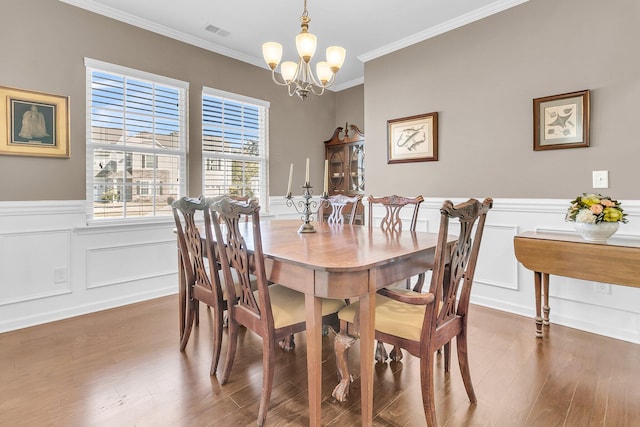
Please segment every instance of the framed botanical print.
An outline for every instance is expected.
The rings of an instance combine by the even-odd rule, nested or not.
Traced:
[[[388,164],[395,163],[415,162],[434,161],[438,161],[438,112],[429,113],[397,119],[387,120],[388,132]]]
[[[568,148],[589,147],[589,133],[590,101],[589,90],[581,91],[533,99],[534,131],[534,151]]]

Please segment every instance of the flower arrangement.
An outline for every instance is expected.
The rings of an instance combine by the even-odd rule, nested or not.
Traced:
[[[565,218],[566,221],[596,224],[604,222],[612,223],[617,222],[627,223],[626,215],[621,207],[620,202],[609,197],[598,194],[592,194],[584,193],[572,201]]]

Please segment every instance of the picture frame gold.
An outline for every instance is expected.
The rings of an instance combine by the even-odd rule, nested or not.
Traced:
[[[0,121],[0,155],[34,156],[65,158],[70,158],[69,129],[69,97],[14,88],[0,87],[0,117],[6,118]]]
[[[395,119],[387,121],[388,145],[388,164],[414,162],[438,161],[438,112],[432,112],[424,114]]]
[[[534,141],[534,151],[570,148],[589,147],[590,99],[590,90],[585,90],[533,99]]]

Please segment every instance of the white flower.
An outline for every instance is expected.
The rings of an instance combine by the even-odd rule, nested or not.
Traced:
[[[593,214],[590,209],[581,209],[578,213],[576,217],[576,222],[590,223],[592,224],[596,222],[596,215]]]

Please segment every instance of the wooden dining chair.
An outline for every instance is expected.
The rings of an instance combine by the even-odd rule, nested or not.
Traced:
[[[332,195],[327,198],[327,202],[321,200],[318,215],[319,221],[323,221],[329,224],[354,224],[357,208],[361,201],[362,196],[358,195],[351,197],[344,195]]]
[[[474,199],[454,206],[451,201],[445,201],[440,210],[441,214],[438,242],[435,251],[432,276],[428,293],[410,295],[388,288],[376,294],[375,335],[377,339],[401,347],[420,359],[420,373],[423,405],[428,427],[437,427],[433,377],[435,353],[442,346],[448,347],[455,337],[459,365],[467,395],[474,405],[477,401],[470,375],[467,342],[469,300],[487,213],[492,208],[492,199],[487,198],[482,203]],[[338,312],[342,331],[336,338],[336,355],[341,382],[333,391],[333,397],[342,402],[347,398],[350,379],[347,364],[347,350],[355,338],[345,334],[348,328],[357,336],[359,304],[353,303]],[[458,219],[460,229],[457,242],[452,246],[447,245],[450,219]],[[445,371],[449,372],[449,362],[445,360]],[[450,352],[445,351],[445,359],[450,357]]]
[[[416,231],[417,219],[420,206],[424,199],[422,195],[414,197],[408,197],[395,195],[378,197],[368,196],[368,203],[369,227],[374,227],[374,218],[373,214],[374,208],[378,206],[384,207],[385,213],[380,222],[379,226],[383,231],[400,232],[403,228],[403,221],[400,215],[402,209],[408,206],[412,206],[413,210],[411,220],[408,227],[409,231]],[[394,361],[400,361],[403,357],[400,348],[394,347],[389,355],[384,346],[383,342],[378,341],[375,353],[375,360],[380,363],[385,362],[389,357]],[[416,283],[413,286],[414,292],[421,292],[424,282],[424,273],[419,275],[414,279]],[[392,285],[392,287],[406,286],[407,290],[412,288],[412,278],[408,278],[405,282]]]
[[[239,279],[241,291],[237,295],[234,286],[228,286],[229,301],[238,301],[229,307],[228,347],[220,381],[222,385],[228,382],[237,349],[238,330],[241,324],[263,338],[263,385],[257,422],[260,426],[264,424],[269,406],[275,366],[275,351],[278,341],[285,339],[292,334],[304,331],[306,327],[305,314],[305,294],[277,284],[269,285],[266,273],[260,228],[259,205],[257,199],[251,199],[247,204],[226,198],[222,198],[210,205],[216,242],[224,243],[226,249],[218,252],[226,284],[234,271]],[[336,312],[347,304],[342,300],[322,299],[323,323],[337,322]],[[240,228],[248,235],[250,230],[253,250],[251,253]],[[257,291],[252,291],[250,281],[250,272],[255,275],[257,282]],[[240,219],[244,214],[249,216],[249,223],[240,225]]]
[[[208,210],[204,197],[198,199],[183,197],[177,200],[170,198],[168,201],[172,208],[176,226],[181,274],[184,278],[184,283],[180,284],[179,294],[180,308],[180,350],[184,351],[189,340],[193,326],[199,324],[199,302],[205,303],[213,309],[213,351],[210,375],[215,375],[220,355],[223,324],[223,311],[227,309],[227,295],[222,286],[219,265],[216,261],[211,230],[208,225]],[[204,237],[196,224],[196,212],[203,213],[205,234]]]

